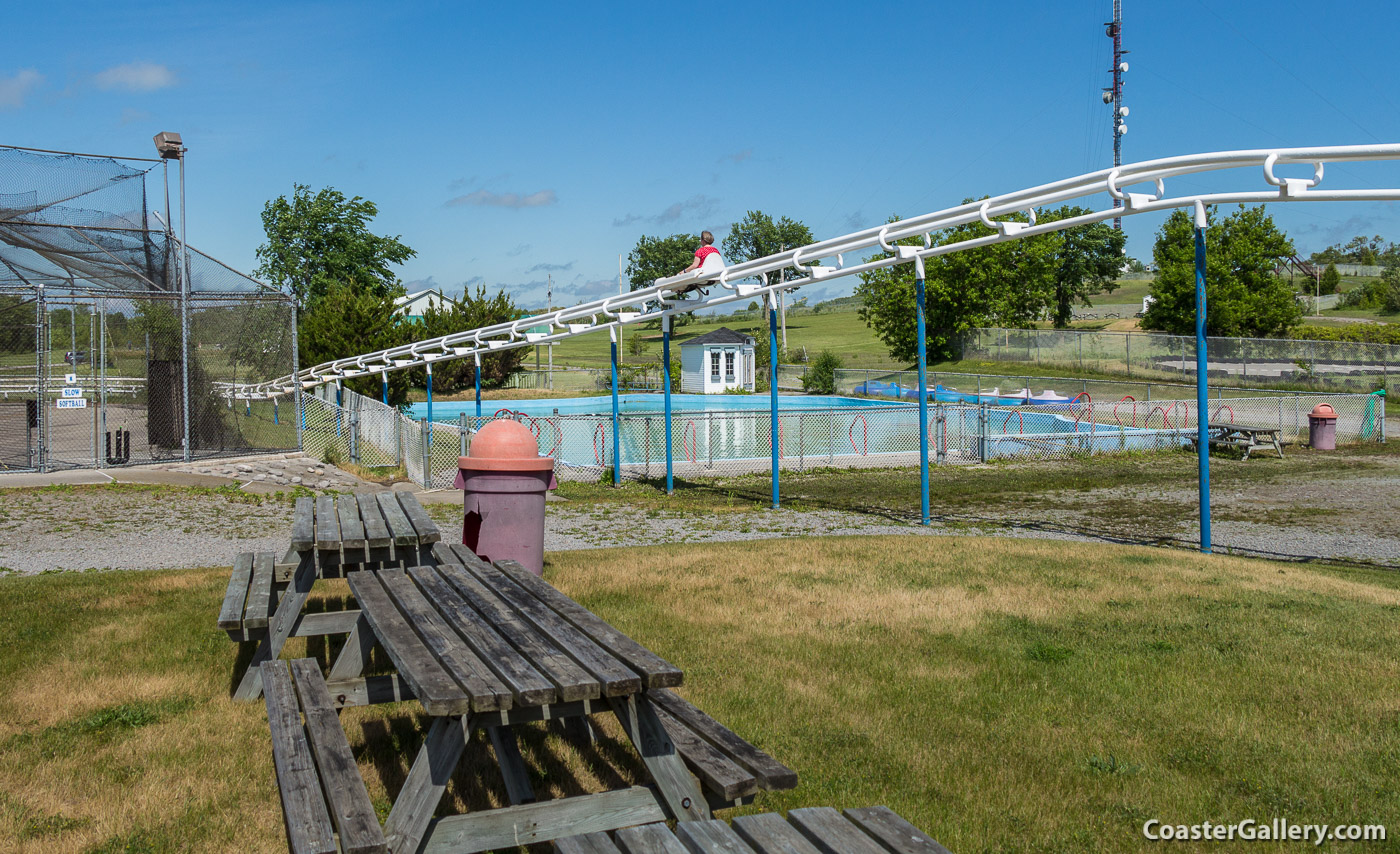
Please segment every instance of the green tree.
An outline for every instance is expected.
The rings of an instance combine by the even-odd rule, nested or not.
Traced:
[[[1319,278],[1319,294],[1328,295],[1337,293],[1340,283],[1340,275],[1334,263],[1329,263]]]
[[[333,284],[344,283],[383,298],[400,284],[391,266],[403,263],[417,254],[397,237],[377,236],[368,229],[378,211],[374,203],[361,197],[347,198],[342,192],[329,187],[312,194],[307,185],[295,184],[291,200],[284,196],[266,203],[261,217],[268,241],[255,250],[260,263],[254,273],[273,285],[293,295],[300,307],[312,310]]]
[[[631,291],[651,287],[657,279],[676,275],[693,261],[696,248],[702,244],[699,236],[692,234],[675,234],[665,237],[641,236],[633,249],[629,252],[626,270]],[[690,322],[692,318],[689,313],[672,315],[673,327],[678,327]]]
[[[1387,265],[1383,271],[1380,281],[1380,310],[1390,313],[1400,312],[1400,266],[1394,265]]]
[[[330,361],[406,344],[418,337],[414,328],[395,313],[394,298],[403,294],[402,287],[393,287],[383,294],[351,283],[332,282],[312,308],[300,314],[298,343],[300,364],[303,368]],[[389,372],[389,404],[402,407],[409,402],[410,376],[404,371]],[[347,381],[347,388],[378,400],[381,393],[380,377],[365,377]]]
[[[812,231],[804,224],[784,216],[775,221],[771,216],[760,211],[748,211],[743,219],[733,224],[728,235],[722,242],[722,254],[728,264],[744,262],[776,254],[815,242]],[[794,268],[787,267],[768,275],[769,283],[786,281],[798,277]]]
[[[1051,318],[1056,328],[1066,328],[1071,322],[1074,303],[1090,305],[1089,296],[1116,289],[1116,278],[1123,262],[1124,233],[1103,222],[1099,222],[1066,229],[1027,239],[1033,241],[1045,241],[1053,246],[1054,266],[1052,274],[1054,295]],[[1091,213],[1086,207],[1063,206],[1052,211],[1037,211],[1040,222],[1057,221]]]
[[[959,336],[972,328],[994,325],[1026,328],[1043,316],[1053,303],[1058,242],[1030,237],[937,256],[926,261],[926,341],[930,358],[952,358]],[[914,361],[917,351],[914,264],[906,263],[862,273],[855,292],[863,304],[857,313],[886,345],[895,360]],[[980,221],[946,229],[935,236],[935,245],[949,245],[992,234]],[[914,237],[899,242],[915,245],[922,241]],[[867,260],[891,257],[883,253]]]
[[[818,355],[803,374],[802,381],[804,392],[818,394],[834,394],[836,390],[836,371],[843,366],[843,361],[837,353],[828,349],[824,349]]]
[[[36,345],[36,309],[34,300],[26,300],[17,295],[0,294],[0,353],[12,354],[21,353],[34,354]]]
[[[1208,209],[1206,289],[1207,293],[1207,334],[1213,336],[1265,337],[1283,334],[1301,321],[1302,311],[1287,281],[1275,275],[1277,260],[1294,254],[1293,242],[1278,229],[1262,205],[1251,208],[1241,207],[1221,220],[1213,207]],[[1195,333],[1195,297],[1194,226],[1191,214],[1179,208],[1168,217],[1158,234],[1153,256],[1159,272],[1150,292],[1154,300],[1142,318],[1142,327],[1178,334]]]
[[[410,326],[410,337],[415,340],[424,340],[502,323],[519,318],[523,314],[503,288],[489,298],[484,285],[479,285],[474,293],[465,291],[461,302],[447,302],[440,306],[430,303],[423,316],[421,325],[415,324]],[[530,350],[526,346],[485,353],[481,358],[482,386],[497,387],[518,370]],[[474,386],[476,366],[472,357],[434,363],[434,393],[449,394]],[[410,371],[414,385],[426,385],[426,370],[419,368]]]

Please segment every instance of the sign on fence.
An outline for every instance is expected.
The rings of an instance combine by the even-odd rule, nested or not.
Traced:
[[[83,389],[76,387],[66,387],[61,390],[61,396],[64,398],[81,398],[83,395]]]
[[[65,384],[71,385],[76,384],[78,380],[76,373],[69,373],[65,375]]]
[[[83,409],[87,408],[88,401],[84,398],[72,398],[67,397],[56,400],[56,409]]]

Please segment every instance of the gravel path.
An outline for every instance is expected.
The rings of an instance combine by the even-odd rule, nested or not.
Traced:
[[[674,512],[621,505],[549,503],[545,548],[549,551],[646,545],[741,541],[794,536],[899,534],[993,536],[1166,545],[1193,548],[1198,540],[1194,490],[1120,487],[1046,495],[1044,506],[1016,511],[946,509],[929,528],[883,516],[833,510],[737,510],[729,512]],[[135,490],[65,489],[0,491],[0,573],[32,574],[47,571],[102,569],[148,569],[227,565],[238,551],[284,549],[290,531],[292,502],[284,495],[228,495],[212,491],[150,487]],[[1378,470],[1260,484],[1216,494],[1213,530],[1216,550],[1272,558],[1372,563],[1400,568],[1400,532],[1394,522],[1400,503],[1400,458],[1380,457]],[[459,530],[461,507],[456,493],[436,493],[427,508],[450,535]],[[380,489],[331,466],[316,478],[358,490]],[[1175,523],[1162,523],[1163,513],[1134,519],[1133,507],[1168,506]],[[272,486],[256,479],[266,461],[254,461],[251,473],[228,463],[261,492]]]

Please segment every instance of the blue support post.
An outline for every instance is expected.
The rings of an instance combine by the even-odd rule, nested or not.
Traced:
[[[387,371],[382,371],[381,376],[382,402],[386,407],[389,402],[389,385],[387,377]]]
[[[245,400],[245,416],[251,417],[251,397],[247,397]]]
[[[768,345],[770,392],[770,404],[771,486],[771,509],[779,509],[780,504],[779,487],[780,437],[777,377],[777,355],[776,350],[778,341],[776,297],[771,291],[768,295],[769,309],[769,341]]]
[[[666,457],[666,491],[668,495],[673,494],[672,422],[670,355],[671,329],[671,315],[664,315],[662,319],[663,341],[663,382],[665,453]]]
[[[618,367],[619,355],[616,329],[611,329],[610,334],[611,338],[612,400],[613,482],[615,486],[620,485],[621,481],[619,395],[619,371]]]
[[[930,525],[930,488],[927,373],[926,330],[925,267],[923,258],[915,256],[916,278],[917,364],[918,386],[920,462],[921,486],[921,519],[924,526]]]
[[[336,434],[338,438],[341,434],[341,428],[343,399],[343,384],[341,380],[337,380],[336,385]]]
[[[1205,233],[1208,224],[1204,204],[1197,201],[1195,207],[1196,342],[1197,439],[1198,457],[1200,520],[1200,551],[1209,555],[1212,550],[1210,493],[1208,411],[1206,324],[1207,310],[1206,285],[1206,250]]]
[[[431,362],[425,360],[426,374],[426,388],[427,420],[430,424],[433,420],[432,413],[433,402],[432,389],[433,384]]]
[[[481,362],[479,353],[474,354],[475,362],[474,378],[475,390],[475,409],[477,418],[482,417],[481,406]]]
[[[274,398],[273,403],[274,425],[279,424],[278,399]]]

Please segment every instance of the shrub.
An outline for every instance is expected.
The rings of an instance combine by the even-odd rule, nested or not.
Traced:
[[[835,371],[843,366],[842,358],[832,350],[823,350],[809,365],[802,378],[803,390],[808,393],[827,394],[835,394],[836,386]]]

